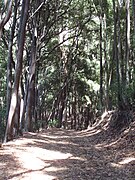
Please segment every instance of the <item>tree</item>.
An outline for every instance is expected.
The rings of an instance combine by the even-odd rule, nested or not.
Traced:
[[[7,124],[5,136],[5,142],[7,139],[9,140],[13,138],[13,130],[15,122],[14,121],[15,115],[16,110],[17,106],[20,106],[20,102],[18,101],[19,89],[20,82],[21,78],[22,67],[23,53],[25,38],[25,33],[27,20],[28,16],[29,0],[27,0],[22,2],[22,7],[20,20],[20,24],[18,36],[18,46],[17,59],[15,73],[15,77],[13,90],[12,94],[10,107],[9,112],[8,118],[7,120]],[[17,124],[17,126],[19,126],[19,122],[16,122]]]
[[[107,0],[103,1],[95,0],[91,1],[87,0],[81,1],[76,0],[64,1],[63,0],[57,1],[41,1],[36,0],[32,1],[19,1],[15,0],[12,4],[14,13],[11,13],[9,22],[7,26],[2,27],[3,30],[0,47],[1,52],[0,59],[2,69],[0,94],[1,98],[0,102],[2,109],[0,113],[3,113],[2,122],[4,125],[5,109],[1,101],[5,99],[3,93],[6,86],[5,81],[7,76],[7,109],[6,107],[7,124],[6,133],[7,139],[12,139],[13,135],[13,129],[28,131],[36,131],[40,128],[45,128],[52,126],[74,129],[84,129],[93,124],[96,118],[105,110],[109,110],[118,108],[119,110],[130,109],[134,102],[134,89],[135,85],[134,80],[135,75],[134,60],[134,38],[129,38],[134,36],[135,27],[134,16],[134,0],[132,0],[132,7],[129,0],[123,1],[114,1]],[[2,22],[8,11],[9,4],[7,3],[2,15]],[[5,56],[7,59],[7,65],[4,61]],[[5,67],[5,63],[7,66],[7,74]],[[133,16],[129,17],[132,12]]]
[[[12,6],[12,0],[8,0],[10,1],[5,1],[4,4],[4,10],[3,8],[1,15],[0,13],[1,18],[0,23],[0,40],[1,38],[3,29],[6,24],[9,20],[11,16]],[[4,12],[6,12],[6,15],[3,17]]]
[[[6,118],[7,120],[10,106],[11,99],[12,89],[12,66],[15,70],[15,63],[13,59],[13,42],[15,34],[15,30],[17,19],[17,0],[15,0],[14,8],[14,12],[13,21],[10,34],[8,46],[8,55],[7,70],[7,107]]]

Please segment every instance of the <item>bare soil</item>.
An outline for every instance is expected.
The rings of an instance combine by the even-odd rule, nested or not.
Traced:
[[[17,139],[11,142],[4,144],[0,151],[0,180],[67,180],[135,180],[135,126],[133,125],[127,130],[126,130],[120,135],[116,137],[114,133],[104,129],[99,126],[86,130],[82,131],[78,131],[59,129],[50,129],[42,131],[38,133],[25,133],[24,136]]]

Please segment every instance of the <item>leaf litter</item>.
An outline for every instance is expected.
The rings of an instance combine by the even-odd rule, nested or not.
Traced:
[[[80,131],[68,130],[54,128],[50,129],[44,130],[38,133],[26,133],[21,137],[5,144],[3,146],[0,150],[0,180],[38,180],[36,179],[44,180],[135,180],[135,122],[132,122],[129,127],[120,134],[115,134],[112,129],[105,130],[103,126],[99,126],[90,127],[89,129]]]

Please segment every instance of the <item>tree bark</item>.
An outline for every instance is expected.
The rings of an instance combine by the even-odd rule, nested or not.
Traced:
[[[8,55],[7,70],[7,101],[6,99],[7,103],[6,114],[6,118],[7,120],[8,116],[10,106],[12,91],[12,71],[13,55],[12,51],[13,43],[14,35],[15,31],[16,23],[17,18],[16,20],[17,12],[17,0],[15,0],[14,13],[13,21],[12,25],[11,30],[9,41],[8,51]]]
[[[13,129],[12,122],[14,125],[14,117],[17,105],[18,97],[19,86],[21,77],[22,69],[23,54],[25,38],[26,25],[27,21],[28,13],[28,9],[30,0],[23,0],[22,5],[22,9],[21,13],[20,24],[18,38],[18,47],[17,57],[17,62],[15,72],[15,78],[13,92],[12,94],[10,107],[8,117],[6,130],[5,134],[5,138],[4,140],[6,143],[7,139],[10,140],[13,138]]]
[[[125,101],[127,104],[127,87],[129,83],[129,66],[130,50],[130,0],[126,0],[126,45],[125,50],[126,48],[125,61],[125,90],[124,88],[125,92]]]
[[[133,58],[134,60],[135,56],[135,0],[132,0],[132,5],[133,13],[133,17],[134,29],[133,42],[134,45],[133,50]],[[134,94],[133,93],[134,102],[135,104],[135,61],[133,60],[133,84]]]
[[[102,45],[102,39],[103,41],[102,34],[102,27],[103,21],[102,12],[101,10],[100,19],[100,100],[101,110],[102,112],[103,104],[103,67],[102,52],[102,48],[103,50]]]
[[[109,78],[108,67],[107,52],[107,40],[106,25],[106,14],[104,14],[104,20],[103,18],[104,26],[104,52],[105,66],[105,111],[108,111],[109,107]]]
[[[117,25],[118,19],[117,19],[119,14],[118,13],[118,8],[115,2],[115,0],[113,0],[113,10],[114,16],[113,14],[114,18],[114,42],[113,47],[114,45],[113,50],[113,55],[116,65],[116,71],[117,87],[117,96],[118,108],[120,109],[122,105],[121,95],[120,84],[120,79],[119,68],[119,64],[118,51],[117,44],[118,46],[117,35]]]
[[[32,123],[32,117],[34,116],[33,113],[35,106],[34,108],[35,102],[34,103],[35,97],[35,74],[36,58],[36,44],[37,36],[36,31],[37,31],[35,27],[34,29],[33,36],[33,40],[31,50],[31,60],[29,70],[29,81],[28,96],[27,102],[26,115],[26,125],[25,127],[26,131],[31,131],[33,130]]]
[[[9,0],[8,3],[5,4],[5,9],[4,10],[8,9],[7,10],[7,13],[6,14],[2,20],[0,20],[0,38],[1,40],[2,32],[2,31],[4,27],[9,20],[11,16],[12,10],[12,0]],[[2,15],[1,14],[1,16],[2,16]]]

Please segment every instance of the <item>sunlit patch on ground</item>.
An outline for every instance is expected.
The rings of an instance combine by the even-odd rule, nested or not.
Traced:
[[[100,179],[107,180],[113,180],[119,178],[119,177],[123,180],[132,180],[134,176],[133,170],[135,159],[134,152],[128,149],[128,144],[124,145],[125,149],[117,147],[118,141],[108,142],[101,139],[100,133],[101,129],[97,130],[96,129],[92,129],[87,131],[76,132],[63,130],[47,130],[38,134],[36,133],[30,133],[26,134],[21,138],[8,143],[4,145],[2,150],[0,150],[0,180],[66,180],[88,180],[96,180]],[[108,139],[105,136],[104,139]]]
[[[133,157],[125,157],[127,158],[122,158],[124,159],[116,163],[112,162],[114,163],[111,163],[111,165],[112,167],[123,168],[123,166],[128,164],[132,162],[135,162],[135,158]]]
[[[44,167],[49,165],[50,164],[46,164],[41,160],[33,154],[28,152],[22,152],[20,157],[19,152],[17,156],[18,156],[18,160],[22,167],[26,169],[30,169],[34,170],[44,168]]]
[[[20,153],[18,152],[16,152],[16,156],[18,156],[18,160],[20,164],[22,164],[23,167],[28,169],[32,169],[43,168],[50,166],[49,161],[62,159],[66,159],[72,156],[72,154],[66,153],[65,154],[57,151],[53,151],[40,148],[36,147],[32,148],[34,147],[30,147],[25,149],[27,149],[27,151],[26,152],[22,152],[20,157]],[[49,163],[45,163],[46,160]]]
[[[94,149],[99,149],[99,150],[103,148],[104,146],[105,148],[106,143],[100,143],[102,144],[98,144],[94,146],[96,148]]]
[[[76,136],[76,137],[80,138],[78,137],[87,137],[88,136],[89,137],[100,133],[101,132],[100,128],[99,130],[92,128],[88,129],[90,130],[82,130],[82,131],[77,133]]]
[[[123,166],[117,163],[110,163],[112,167],[119,168],[120,168],[122,167]]]
[[[127,164],[133,161],[135,161],[135,158],[133,157],[129,157],[125,158],[121,161],[118,163],[122,165]]]
[[[15,180],[54,180],[58,179],[54,176],[49,175],[41,172],[27,172],[29,173],[25,173],[20,176],[14,177],[9,178],[9,180],[12,180],[10,179]]]

